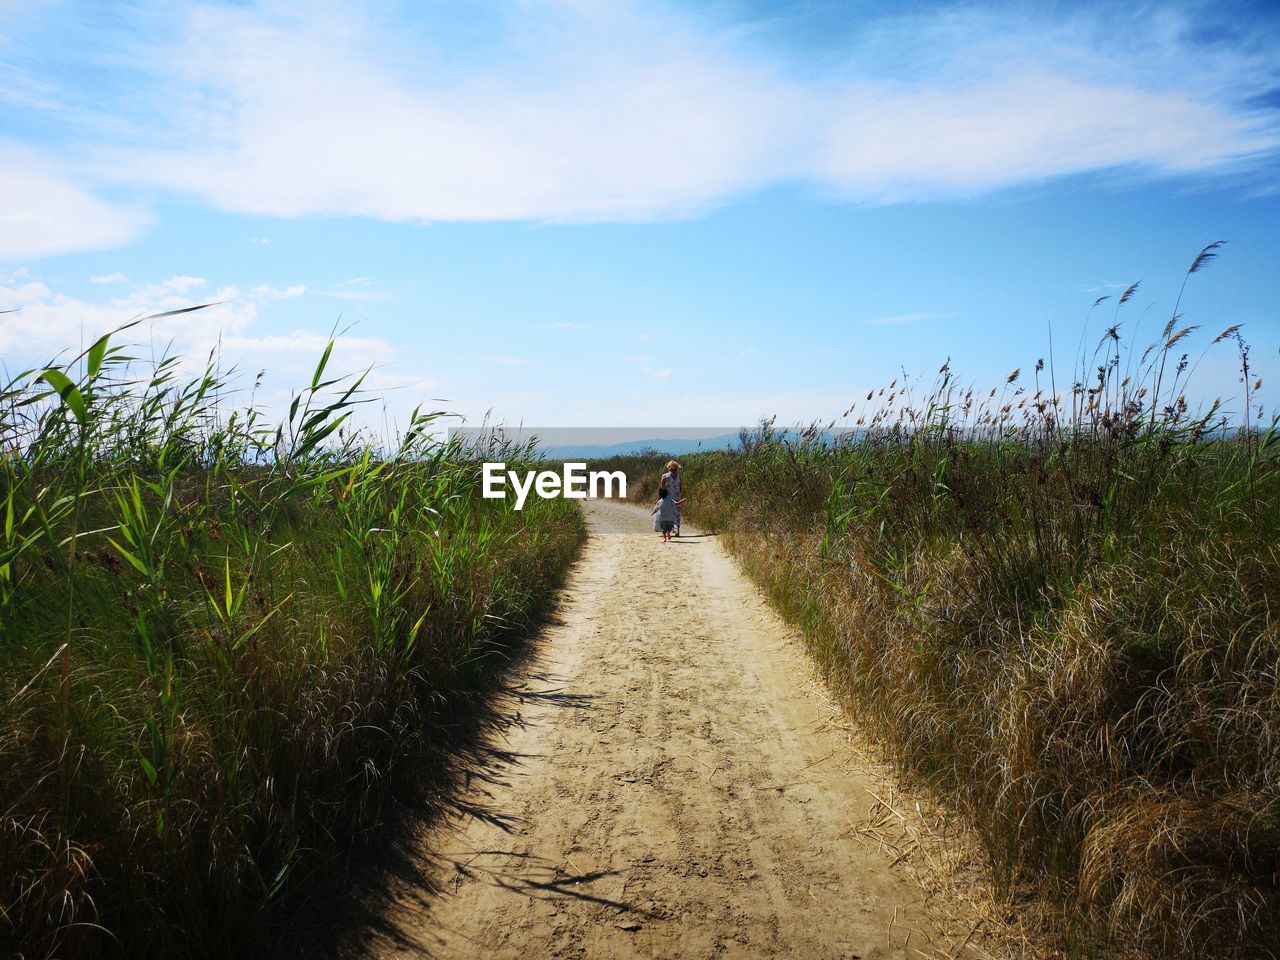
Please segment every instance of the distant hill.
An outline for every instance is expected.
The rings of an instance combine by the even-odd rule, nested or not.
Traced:
[[[704,451],[739,449],[741,445],[741,433],[736,431],[697,439],[656,437],[609,444],[555,444],[539,445],[538,452],[544,458],[554,460],[579,459],[590,460],[650,453],[671,456],[681,456]],[[819,431],[812,439],[820,443],[831,444],[859,439],[867,433],[863,428],[841,431]],[[805,430],[790,428],[772,432],[773,439],[785,442],[800,443]]]
[[[701,435],[672,436],[661,432],[664,428],[656,428],[652,435],[645,436],[643,428],[576,428],[486,427],[476,429],[462,428],[451,431],[451,437],[472,448],[492,456],[504,443],[518,445],[536,442],[535,456],[548,460],[601,460],[613,457],[646,454],[661,456],[685,456],[699,452],[741,449],[744,432],[738,428],[723,428]],[[824,445],[860,438],[866,431],[859,429],[839,431],[821,430],[814,434],[803,428],[772,429],[769,434],[774,441],[798,444],[806,438]],[[757,428],[746,430],[748,436],[759,436]],[[683,431],[696,432],[687,428],[673,428],[672,433]],[[605,442],[615,437],[621,437],[614,442]]]
[[[603,459],[615,456],[624,456],[650,452],[674,456],[707,450],[723,450],[735,448],[739,443],[739,436],[737,432],[699,439],[682,438],[678,439],[657,437],[602,445],[580,444],[554,444],[538,447],[540,456],[553,460],[578,459]]]

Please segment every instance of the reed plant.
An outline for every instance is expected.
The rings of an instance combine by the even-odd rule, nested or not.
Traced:
[[[927,388],[900,379],[867,394],[839,420],[785,431],[772,422],[744,434],[739,449],[684,457],[686,509],[697,523],[716,530],[785,614],[804,629],[812,653],[846,706],[906,769],[957,802],[981,835],[1000,887],[1010,898],[1031,891],[1058,907],[1063,937],[1077,956],[1259,958],[1280,956],[1280,460],[1275,420],[1264,417],[1247,343],[1236,325],[1200,338],[1176,306],[1152,345],[1140,350],[1123,328],[1138,285],[1094,307],[1111,315],[1096,343],[1083,339],[1069,378],[1042,360],[984,391],[960,382],[947,362]],[[1189,379],[1208,349],[1234,351],[1240,379],[1233,398],[1196,408],[1187,398]],[[627,470],[633,497],[652,497],[662,460],[634,458],[610,464]],[[1222,245],[1213,243],[1194,258],[1187,280],[1210,264]]]
[[[0,933],[0,955],[28,957],[223,957],[257,955],[268,948],[270,921],[361,832],[378,826],[395,791],[414,792],[421,762],[447,748],[452,729],[554,594],[583,537],[581,517],[565,501],[532,500],[522,512],[478,496],[479,467],[471,453],[435,438],[440,414],[416,411],[401,434],[377,438],[353,427],[353,415],[369,398],[361,378],[331,375],[332,341],[278,423],[256,405],[257,385],[240,399],[234,375],[209,365],[192,376],[177,356],[141,364],[117,331],[72,360],[21,373],[0,390]],[[501,451],[509,462],[531,455],[523,449]]]

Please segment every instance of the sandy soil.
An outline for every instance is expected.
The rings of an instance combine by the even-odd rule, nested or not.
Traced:
[[[930,929],[919,888],[889,870],[889,856],[856,829],[870,817],[876,781],[819,695],[797,637],[776,616],[712,536],[697,535],[663,546],[644,512],[627,505],[593,501],[586,506],[593,535],[570,581],[558,618],[537,641],[537,652],[516,680],[510,729],[492,770],[471,780],[459,813],[419,839],[437,895],[406,890],[388,906],[368,952],[377,958],[716,957],[896,958],[927,952]]]

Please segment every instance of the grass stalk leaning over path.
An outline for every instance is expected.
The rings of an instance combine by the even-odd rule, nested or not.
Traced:
[[[373,441],[351,427],[351,414],[365,398],[361,379],[330,375],[331,344],[280,425],[269,424],[259,409],[227,405],[228,378],[211,366],[188,380],[175,356],[144,368],[105,337],[73,362],[16,376],[0,393],[0,926],[0,953],[29,957],[166,956],[223,957],[258,953],[268,918],[360,831],[376,826],[392,790],[414,790],[414,764],[446,743],[451,728],[504,658],[507,646],[549,603],[582,538],[582,517],[565,501],[531,500],[522,513],[476,496],[478,468],[460,449],[430,439],[436,415],[416,413],[402,436]]]

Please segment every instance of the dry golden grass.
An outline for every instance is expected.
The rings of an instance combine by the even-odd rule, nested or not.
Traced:
[[[1035,892],[1070,955],[1199,958],[1280,957],[1280,668],[1280,432],[1262,414],[1247,344],[1234,324],[1203,344],[1203,350],[1234,348],[1239,362],[1239,397],[1196,412],[1186,397],[1198,332],[1173,312],[1158,341],[1140,355],[1119,334],[1129,289],[1092,354],[1083,344],[1067,392],[1056,393],[1054,368],[1037,361],[988,391],[962,385],[945,363],[931,387],[897,379],[849,408],[843,421],[784,431],[771,422],[743,435],[740,449],[686,457],[683,490],[692,520],[716,530],[785,615],[801,627],[833,694],[914,783],[924,783],[962,814],[980,841],[996,895],[1009,903]],[[651,494],[660,460],[615,460],[638,498]],[[1193,263],[1188,278],[1213,260],[1219,245],[1209,245]]]

